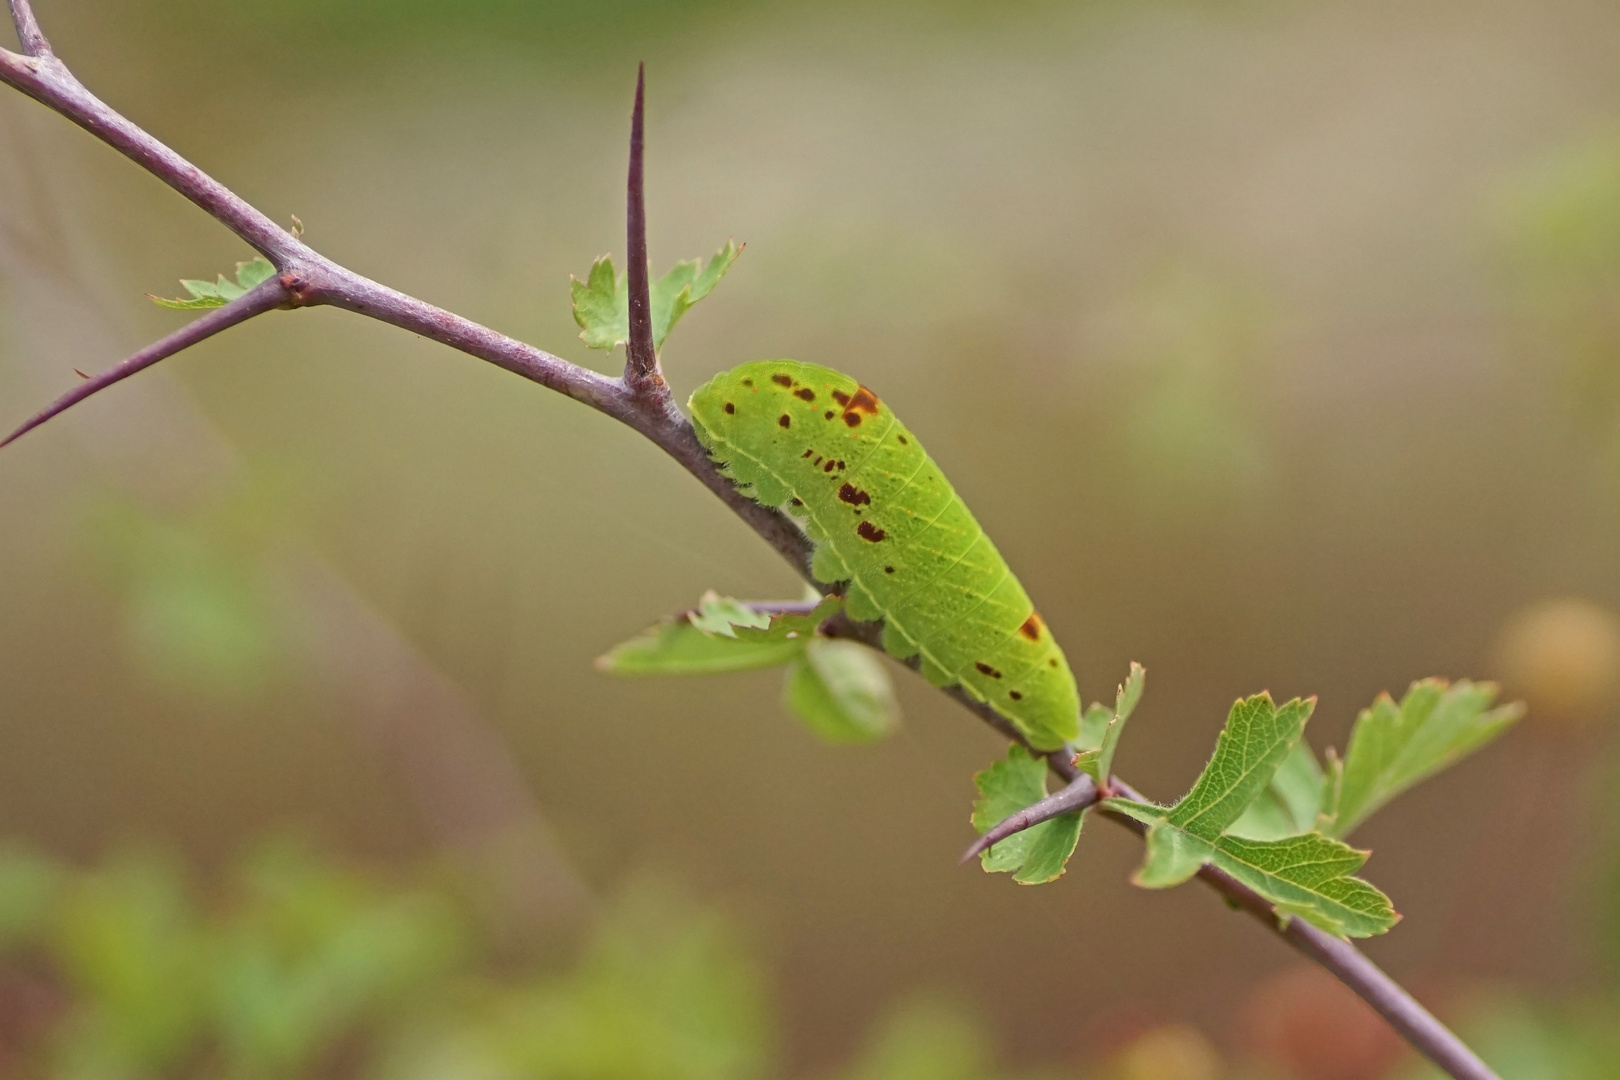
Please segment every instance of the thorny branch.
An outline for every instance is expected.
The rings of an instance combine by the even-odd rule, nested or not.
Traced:
[[[643,179],[643,87],[638,74],[627,199],[632,338],[624,378],[611,379],[387,287],[331,261],[90,93],[54,54],[27,0],[8,0],[22,54],[0,48],[0,80],[74,122],[185,196],[268,259],[279,273],[243,295],[72,390],[6,438],[6,443],[113,383],[228,328],[273,309],[329,305],[382,321],[435,340],[568,396],[628,425],[670,455],[725,503],[809,581],[810,542],[785,516],[744,496],[715,469],[658,372],[652,341],[648,296]],[[1296,918],[1282,922],[1266,900],[1211,866],[1202,869],[1200,879],[1338,977],[1383,1015],[1409,1042],[1457,1080],[1499,1080],[1452,1032],[1349,942],[1337,939]],[[1096,803],[1096,787],[1078,775],[1065,751],[1046,756],[1051,769],[1069,785],[1038,808],[1074,813]],[[1009,739],[1025,742],[1005,719],[955,686],[945,691]],[[879,626],[851,622],[840,614],[824,631],[879,648]],[[1038,822],[1034,806],[1024,822],[1002,823],[999,839]],[[1111,786],[1129,797],[1139,797],[1116,777]],[[1111,818],[1139,832],[1141,825],[1110,813]]]

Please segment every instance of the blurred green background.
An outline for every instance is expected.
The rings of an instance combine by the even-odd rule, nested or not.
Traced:
[[[583,364],[613,365],[577,341],[566,285],[604,251],[622,252],[624,151],[636,60],[648,62],[648,201],[655,270],[737,238],[749,249],[718,291],[681,324],[663,358],[678,396],[735,362],[784,355],[855,372],[907,418],[1018,570],[1095,700],[1140,659],[1152,677],[1119,767],[1143,791],[1169,800],[1194,778],[1235,695],[1321,695],[1311,741],[1340,746],[1357,709],[1423,675],[1499,678],[1532,709],[1519,731],[1396,805],[1357,837],[1407,921],[1367,951],[1449,1017],[1482,1028],[1513,1076],[1620,1075],[1607,1049],[1620,940],[1620,760],[1614,752],[1620,653],[1620,11],[1606,2],[808,3],[36,0],[57,49],[95,92],[342,263]],[[612,682],[591,658],[710,587],[738,596],[797,596],[793,575],[696,483],[623,428],[530,384],[379,324],[320,310],[266,316],[115,389],[0,454],[0,836],[0,1067],[25,1076],[966,1077],[1028,1073],[1184,1080],[1243,1074],[1353,1080],[1408,1068],[1374,1020],[1201,890],[1133,891],[1136,839],[1096,822],[1061,882],[1029,890],[954,864],[970,831],[971,774],[1001,753],[995,736],[903,671],[904,733],[877,749],[826,748],[781,713],[771,672],[687,682]],[[144,299],[251,254],[200,212],[64,121],[10,92],[0,96],[0,426],[179,323]]]

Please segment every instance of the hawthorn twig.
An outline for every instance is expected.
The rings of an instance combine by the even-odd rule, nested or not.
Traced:
[[[285,304],[288,296],[286,288],[278,277],[271,277],[240,296],[196,319],[174,332],[97,375],[81,382],[0,441],[3,447],[62,412],[106,388],[218,333]]]
[[[588,405],[626,424],[674,458],[810,581],[810,542],[787,517],[746,497],[718,472],[656,371],[656,358],[627,367],[625,378],[610,379],[385,286],[332,262],[275,224],[268,217],[91,94],[52,52],[27,0],[9,0],[24,55],[0,48],[0,80],[89,131],[199,206],[272,262],[280,273],[272,280],[284,293],[273,306],[297,307],[331,305],[394,325],[458,349]],[[1294,918],[1281,925],[1270,903],[1227,875],[1206,866],[1198,877],[1329,970],[1378,1010],[1412,1045],[1459,1080],[1498,1080],[1494,1073],[1408,993],[1351,945]],[[151,354],[144,367],[251,315],[210,323],[229,309],[224,307],[126,361]],[[639,78],[627,206],[634,215],[641,204],[641,94]],[[1012,741],[1028,745],[1010,723],[957,686],[945,691]],[[644,212],[629,223],[631,275],[646,275]],[[829,631],[880,648],[878,626],[852,623],[840,616],[830,621]],[[1077,778],[1066,751],[1046,755],[1050,768],[1068,782]],[[65,399],[46,413],[52,416],[101,388],[97,386]],[[190,337],[176,348],[161,350],[189,332]],[[1074,810],[1089,805],[1076,793]],[[1129,796],[1132,792],[1115,778],[1114,785]]]

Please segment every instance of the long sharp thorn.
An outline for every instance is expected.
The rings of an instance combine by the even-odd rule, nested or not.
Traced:
[[[212,310],[159,341],[150,345],[103,372],[85,380],[24,423],[0,442],[0,449],[66,410],[112,385],[234,325],[280,306],[286,298],[286,291],[277,278],[273,277],[226,305]]]
[[[644,65],[638,65],[638,77],[633,112],[627,190],[627,271],[629,334],[627,346],[626,381],[634,385],[652,379],[658,370],[652,330],[644,187]]]
[[[959,861],[959,865],[965,864],[995,844],[1010,837],[1060,815],[1089,806],[1097,801],[1097,790],[1090,776],[1083,774],[1062,789],[999,822],[970,845]]]

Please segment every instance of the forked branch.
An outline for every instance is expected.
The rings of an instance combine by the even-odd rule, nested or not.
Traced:
[[[674,458],[810,581],[810,543],[789,518],[744,496],[714,467],[688,421],[677,410],[658,370],[651,323],[644,209],[643,88],[639,77],[633,120],[627,206],[631,340],[624,377],[613,380],[380,284],[326,259],[218,182],[89,93],[54,54],[27,0],[8,0],[23,54],[0,49],[0,81],[47,106],[118,150],[200,207],[273,263],[279,273],[230,304],[213,311],[71,391],[6,439],[6,443],[113,383],[228,328],[277,307],[334,306],[428,337],[568,396],[626,424]],[[1496,1080],[1495,1074],[1404,990],[1352,946],[1294,918],[1281,926],[1268,901],[1214,868],[1206,867],[1200,879],[1339,977],[1390,1021],[1416,1048],[1459,1080]],[[1063,751],[1047,756],[1049,767],[1070,785],[1049,801],[1065,812],[1083,809],[1096,801],[1096,787],[1078,774]],[[1023,743],[1020,734],[991,708],[955,686],[945,692],[1008,738]],[[826,631],[880,648],[878,627],[836,617]],[[1116,777],[1113,785],[1130,794]]]

